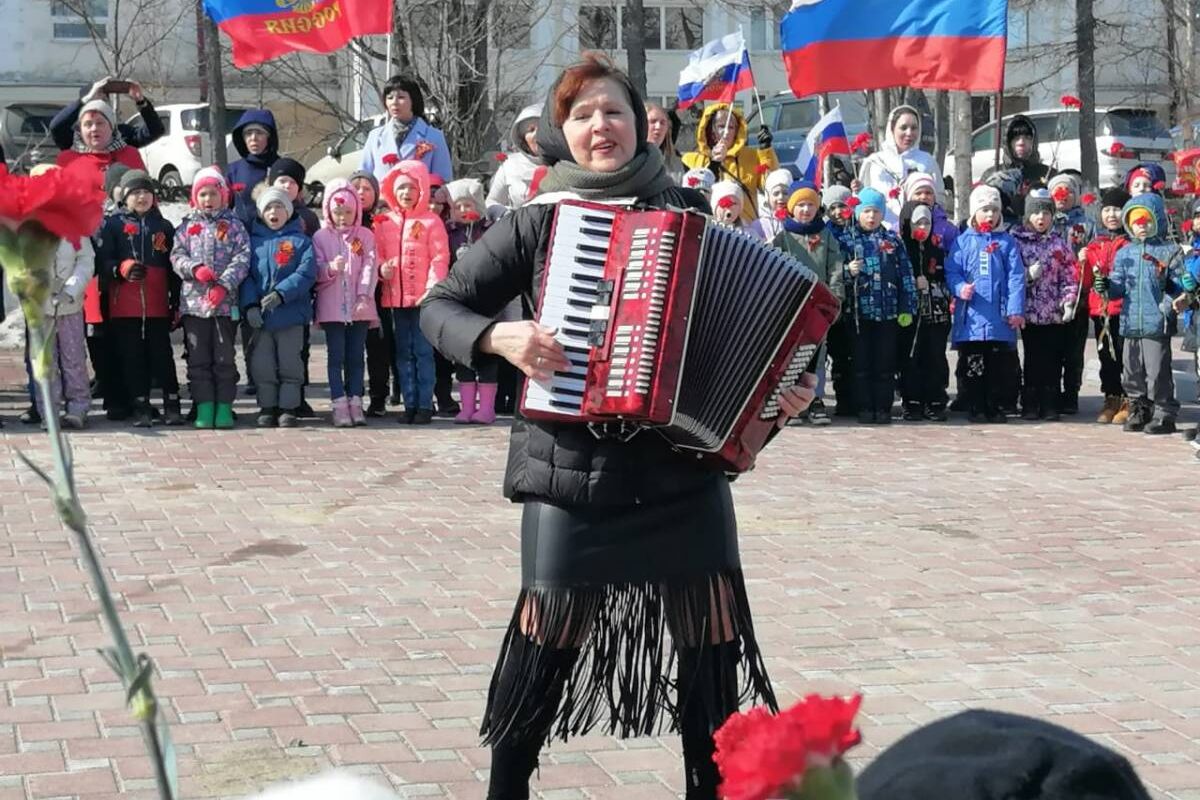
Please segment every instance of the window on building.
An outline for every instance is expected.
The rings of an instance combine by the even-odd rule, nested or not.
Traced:
[[[89,40],[93,38],[103,39],[107,36],[108,0],[51,0],[52,35],[54,39],[65,40]]]
[[[772,51],[779,50],[781,46],[779,36],[781,23],[784,16],[790,9],[790,0],[778,0],[767,6],[750,9],[750,27],[747,45],[751,51]]]
[[[582,49],[616,50],[618,41],[618,14],[616,6],[584,5],[579,8],[579,42]]]
[[[683,7],[665,7],[664,12],[664,50],[695,50],[704,45],[703,8]]]
[[[662,49],[662,7],[644,5],[644,14],[643,37],[645,50],[657,50]],[[622,10],[622,38],[621,45],[623,49],[628,49],[628,43],[633,31],[630,21],[629,7],[625,6]]]
[[[493,38],[495,47],[502,50],[527,49],[531,48],[533,10],[532,3],[522,0],[509,0],[493,6]]]

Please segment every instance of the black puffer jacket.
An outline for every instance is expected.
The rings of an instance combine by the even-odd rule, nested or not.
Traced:
[[[673,450],[664,439],[650,431],[643,431],[626,443],[612,438],[597,439],[585,425],[552,423],[516,417],[512,431],[503,494],[517,502],[534,498],[562,506],[591,505],[624,505],[653,502],[702,489],[707,483],[725,479],[722,473]],[[428,340],[447,358],[473,367],[478,356],[477,341],[512,299],[528,294],[537,305],[548,248],[555,205],[531,203],[503,217],[457,261],[449,277],[433,288],[421,306],[421,328]],[[689,207],[708,212],[703,196],[692,190],[671,188],[647,204],[656,207]]]

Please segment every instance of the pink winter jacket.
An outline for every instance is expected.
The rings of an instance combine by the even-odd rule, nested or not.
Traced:
[[[429,172],[423,163],[416,161],[402,161],[385,177],[381,191],[390,212],[375,217],[377,260],[381,267],[394,259],[396,267],[390,278],[380,277],[382,306],[388,308],[414,308],[427,291],[448,275],[450,259],[448,237],[443,221],[429,210],[430,188]],[[415,207],[407,210],[398,205],[395,195],[396,180],[403,176],[413,179],[418,186],[419,194]]]
[[[313,238],[318,268],[316,287],[316,322],[323,323],[378,322],[378,317],[374,295],[377,276],[375,239],[371,230],[362,225],[362,210],[356,193],[347,181],[338,178],[326,187],[323,204],[323,225]],[[335,205],[349,206],[354,210],[354,224],[344,228],[335,227],[331,212]],[[330,266],[339,256],[345,261],[345,268],[339,272],[330,271]],[[360,300],[365,300],[359,312],[354,311]]]

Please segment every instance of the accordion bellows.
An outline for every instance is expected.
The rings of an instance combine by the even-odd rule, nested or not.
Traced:
[[[520,409],[529,418],[594,424],[599,435],[615,421],[622,431],[654,430],[676,448],[731,471],[747,471],[777,424],[781,388],[794,384],[810,362],[839,313],[839,302],[810,269],[794,258],[736,230],[717,226],[695,211],[633,210],[580,201],[563,201],[556,210],[537,311],[538,323],[555,328],[572,366],[545,382],[527,382]]]

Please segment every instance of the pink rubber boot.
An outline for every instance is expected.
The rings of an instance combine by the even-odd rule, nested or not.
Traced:
[[[478,383],[479,399],[478,409],[471,417],[470,422],[477,424],[490,425],[496,420],[495,403],[498,387],[496,383]]]
[[[353,424],[350,415],[348,398],[343,397],[332,400],[332,406],[333,426],[339,428],[350,428]]]
[[[353,426],[365,426],[366,424],[361,397],[350,397],[348,407],[350,420]]]
[[[477,384],[473,382],[462,382],[459,384],[461,409],[453,421],[457,424],[466,424],[473,421],[473,417],[476,409]]]

